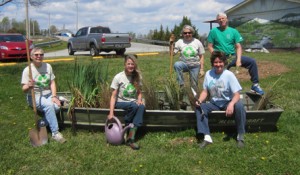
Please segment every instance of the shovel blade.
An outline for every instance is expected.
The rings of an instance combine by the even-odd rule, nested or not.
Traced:
[[[193,94],[194,98],[197,98],[197,94],[193,87],[191,87],[191,90]]]
[[[36,147],[44,145],[48,143],[48,137],[46,127],[41,127],[38,129],[34,128],[29,131],[30,142],[33,147]]]

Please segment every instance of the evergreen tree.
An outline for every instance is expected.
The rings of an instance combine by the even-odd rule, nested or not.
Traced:
[[[181,37],[181,31],[183,27],[183,26],[188,25],[192,26],[195,30],[195,34],[194,32],[193,37],[198,38],[199,38],[198,29],[196,29],[196,26],[192,24],[191,20],[189,19],[185,16],[183,16],[182,22],[178,25],[180,26],[176,26],[175,24],[173,31],[171,32],[174,34],[177,39]]]
[[[180,38],[181,38],[181,31],[184,25],[188,25],[192,26],[195,30],[193,37],[198,38],[199,38],[198,30],[195,25],[193,25],[191,21],[188,17],[184,16],[180,24],[178,25],[175,24],[172,30],[170,32],[168,27],[166,27],[166,30],[164,30],[162,24],[160,27],[159,33],[157,29],[153,30],[155,31],[150,30],[148,37],[153,40],[156,40],[169,41],[171,34],[174,34],[176,38],[176,40]],[[151,32],[153,33],[150,33]]]
[[[159,40],[159,35],[157,30],[156,28],[153,32],[153,35],[151,39],[155,40]]]
[[[171,35],[171,31],[170,33],[168,26],[166,29],[165,35],[163,40],[166,41],[168,41]]]
[[[158,40],[163,40],[165,36],[165,34],[162,24],[160,27],[160,30],[158,34]]]

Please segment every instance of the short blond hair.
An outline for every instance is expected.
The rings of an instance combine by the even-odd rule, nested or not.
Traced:
[[[223,12],[219,12],[216,17],[217,20],[219,16],[223,16],[227,18],[227,15]]]
[[[39,47],[34,47],[36,48],[33,48],[30,54],[31,54],[32,57],[35,53],[35,52],[40,51],[42,53],[44,53],[44,50],[43,49]]]
[[[193,27],[189,25],[184,25],[182,29],[181,34],[185,33],[184,32],[184,29],[186,29],[190,30],[194,35],[195,31]]]

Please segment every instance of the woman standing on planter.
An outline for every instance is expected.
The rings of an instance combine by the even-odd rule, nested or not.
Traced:
[[[124,117],[125,125],[128,125],[129,123],[133,123],[134,127],[130,129],[128,136],[126,140],[126,144],[134,150],[139,150],[139,145],[135,141],[135,136],[138,128],[142,125],[143,121],[143,117],[145,109],[142,99],[141,86],[142,86],[141,79],[141,75],[138,69],[136,57],[132,55],[126,55],[125,58],[124,70],[116,75],[115,76],[111,84],[111,87],[113,90],[110,101],[110,112],[108,116],[109,120],[113,118],[114,114],[114,109],[121,109],[125,110],[125,115]]]

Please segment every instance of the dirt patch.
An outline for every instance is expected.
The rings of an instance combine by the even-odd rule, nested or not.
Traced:
[[[291,70],[284,65],[276,62],[266,61],[256,61],[258,67],[259,79],[262,79],[271,76],[280,75],[283,73],[288,72]],[[250,76],[247,69],[242,67],[240,67],[238,71],[240,72],[237,74],[235,74],[239,81],[250,81]],[[203,83],[204,78],[199,76],[199,82],[201,88]],[[233,67],[229,70],[232,71],[234,74],[236,70],[236,67]],[[185,84],[186,82],[187,84],[186,80],[188,80],[188,78],[185,78]]]
[[[266,61],[257,61],[258,70],[259,74],[259,78],[262,79],[270,76],[279,75],[286,72],[290,71],[291,70],[284,65],[276,62]],[[250,76],[247,69],[241,67],[239,70],[239,73],[236,75],[240,82],[241,81],[250,80]],[[233,72],[235,72],[235,67],[232,67],[230,70]]]
[[[197,139],[194,137],[184,137],[182,138],[177,138],[170,140],[170,144],[174,146],[176,145],[185,144],[183,143],[189,144],[193,144],[197,142]]]

